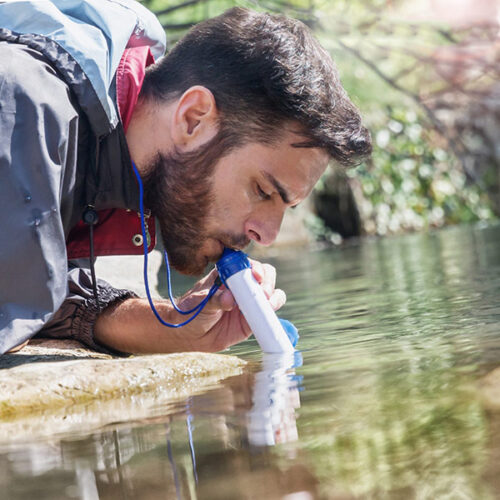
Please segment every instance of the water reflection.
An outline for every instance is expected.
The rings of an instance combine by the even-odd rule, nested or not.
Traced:
[[[295,410],[300,407],[299,387],[298,383],[301,379],[296,376],[293,370],[302,364],[302,358],[299,351],[292,354],[264,354],[260,372],[256,374],[252,399],[253,405],[247,415],[247,425],[249,444],[256,446],[262,446],[295,441],[298,439]]]
[[[81,421],[81,433],[0,448],[0,496],[12,499],[53,498],[201,498],[205,499],[288,498],[492,499],[500,497],[500,415],[483,407],[476,382],[489,370],[500,365],[500,227],[483,229],[464,227],[422,235],[370,240],[324,252],[286,256],[274,262],[278,268],[279,285],[287,291],[288,301],[284,314],[300,328],[303,364],[264,357],[254,340],[230,350],[252,362],[245,374],[226,380],[214,389],[176,405],[151,404],[141,398],[133,403],[144,410],[131,418],[124,401],[120,411],[107,412],[118,421],[92,433]],[[88,428],[100,420],[92,416],[98,409],[88,413]]]
[[[246,498],[248,492],[261,488],[265,498],[274,498],[268,494],[274,491],[278,498],[288,492],[305,491],[315,484],[314,476],[296,460],[299,451],[292,444],[298,439],[295,410],[300,407],[300,379],[294,369],[302,363],[299,352],[294,355],[264,355],[260,370],[250,370],[244,375],[229,379],[218,388],[199,396],[193,396],[164,415],[157,411],[155,416],[138,422],[112,426],[110,430],[79,437],[63,438],[58,441],[6,447],[0,455],[0,487],[9,499],[30,498],[41,493],[48,498],[79,498],[90,500],[101,498],[158,498],[159,492],[167,498],[197,498],[201,493],[204,498]],[[277,443],[291,443],[284,456],[291,463],[285,469],[275,464],[269,447]],[[231,478],[226,494],[220,478],[227,476]],[[254,483],[256,473],[260,478],[258,487]],[[234,480],[241,483],[235,488]]]

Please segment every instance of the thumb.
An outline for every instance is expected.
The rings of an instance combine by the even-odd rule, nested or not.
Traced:
[[[208,311],[221,310],[226,311],[230,311],[237,305],[232,294],[228,288],[224,288],[217,291],[211,298],[208,302],[205,309]]]

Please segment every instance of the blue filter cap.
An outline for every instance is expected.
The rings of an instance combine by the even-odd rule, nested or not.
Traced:
[[[248,257],[244,252],[225,248],[221,258],[217,261],[216,266],[220,277],[223,283],[230,277],[241,270],[251,267]]]
[[[279,320],[293,347],[297,345],[299,337],[298,330],[291,322],[285,319],[279,318]]]

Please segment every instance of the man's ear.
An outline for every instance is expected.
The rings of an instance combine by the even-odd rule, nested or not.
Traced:
[[[184,92],[177,102],[172,117],[171,131],[173,141],[176,147],[185,151],[191,151],[196,149],[213,138],[216,134],[218,130],[218,112],[214,96],[210,90],[202,86],[193,86]]]

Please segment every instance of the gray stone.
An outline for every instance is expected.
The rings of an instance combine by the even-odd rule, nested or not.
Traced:
[[[11,442],[78,430],[87,429],[125,420],[149,418],[154,408],[162,407],[213,387],[224,378],[241,373],[245,362],[234,356],[220,354],[190,353],[138,356],[123,358],[93,352],[74,341],[45,341],[35,340],[19,352],[0,356],[0,442]]]

